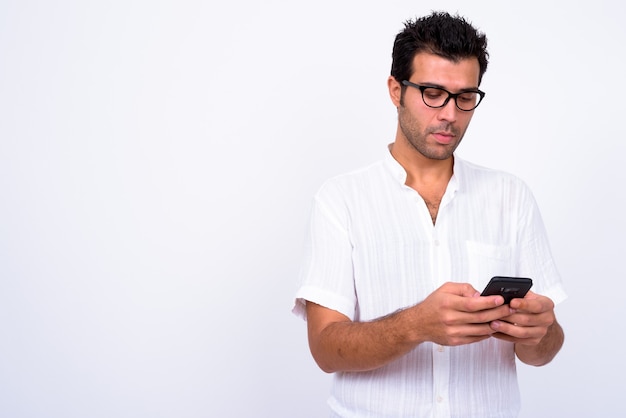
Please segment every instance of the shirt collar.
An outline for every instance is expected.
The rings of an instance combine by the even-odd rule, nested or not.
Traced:
[[[387,152],[385,153],[384,164],[394,179],[401,184],[405,186],[406,182],[407,174],[405,170],[397,160],[393,156],[391,153],[391,149],[393,142],[387,146]]]
[[[391,154],[391,148],[393,144],[389,144],[384,159],[384,163],[387,169],[394,179],[402,185],[405,185],[407,176],[406,170],[401,165]],[[453,173],[446,190],[446,194],[450,193],[450,197],[459,190],[463,176],[464,161],[454,154]]]

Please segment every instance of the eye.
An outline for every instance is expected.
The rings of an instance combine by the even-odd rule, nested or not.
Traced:
[[[465,103],[470,103],[475,102],[477,97],[477,93],[475,92],[467,92],[460,95],[459,95],[457,99]]]
[[[428,99],[437,100],[435,99],[440,99],[448,95],[442,90],[435,88],[426,88],[423,93]]]

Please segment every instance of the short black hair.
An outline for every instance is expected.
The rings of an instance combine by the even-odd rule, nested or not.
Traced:
[[[429,15],[413,20],[409,20],[404,23],[404,29],[397,34],[393,47],[391,75],[399,82],[409,80],[414,70],[412,66],[415,55],[421,52],[431,53],[453,61],[474,57],[479,61],[479,85],[487,68],[489,55],[487,51],[487,38],[462,17],[458,15],[453,16],[446,12],[433,12]]]

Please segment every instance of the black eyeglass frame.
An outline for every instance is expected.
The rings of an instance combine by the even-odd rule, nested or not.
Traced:
[[[405,86],[410,86],[418,89],[421,91],[422,99],[425,105],[431,108],[441,108],[447,105],[450,99],[454,99],[455,106],[460,110],[469,112],[477,108],[482,101],[486,93],[478,89],[467,90],[459,93],[452,93],[443,88],[432,86],[426,86],[413,83],[407,80],[403,80],[402,83]],[[440,106],[433,106],[428,104],[424,98],[424,91],[429,88],[440,90],[448,94],[448,96]],[[470,109],[463,109],[459,106],[457,101],[457,97],[466,93],[477,93],[480,97],[475,106]]]

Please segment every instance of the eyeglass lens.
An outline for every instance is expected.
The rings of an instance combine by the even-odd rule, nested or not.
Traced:
[[[439,88],[429,87],[428,88],[424,88],[422,94],[425,104],[431,107],[442,107],[450,97],[448,92]],[[480,99],[479,93],[474,92],[465,92],[455,97],[457,106],[463,110],[471,110],[476,107]]]

